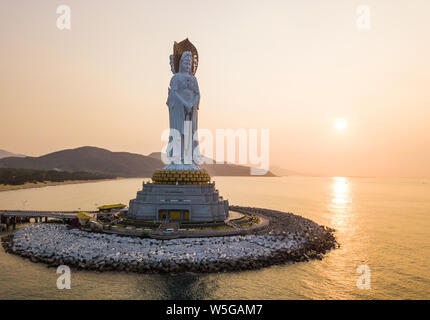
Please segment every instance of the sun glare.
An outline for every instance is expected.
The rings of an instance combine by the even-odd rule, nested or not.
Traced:
[[[347,123],[345,119],[338,118],[337,120],[336,118],[334,125],[335,129],[339,131],[343,131],[347,126]]]

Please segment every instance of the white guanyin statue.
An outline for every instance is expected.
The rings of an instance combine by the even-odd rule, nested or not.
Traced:
[[[198,121],[198,113],[200,98],[200,94],[197,80],[194,75],[197,69],[198,59],[197,49],[186,39],[179,43],[175,42],[174,47],[174,54],[170,56],[171,69],[174,74],[170,82],[169,92],[167,102],[169,110],[170,134],[170,138],[167,153],[169,164],[163,170],[200,170],[198,166],[202,159],[200,154],[197,137]]]
[[[161,170],[157,170],[153,173],[151,182],[143,184],[142,190],[138,191],[135,199],[130,200],[129,209],[127,217],[136,220],[166,222],[175,222],[175,225],[180,226],[177,222],[205,222],[223,221],[228,217],[229,209],[229,203],[220,196],[208,172],[198,166],[202,161],[199,149],[197,133],[198,125],[198,115],[200,96],[199,87],[195,76],[198,62],[198,54],[196,48],[186,38],[183,42],[174,44],[174,51],[170,58],[171,69],[174,74],[170,82],[167,104],[169,110],[170,132],[169,142],[166,152],[162,154],[162,160],[167,166]]]

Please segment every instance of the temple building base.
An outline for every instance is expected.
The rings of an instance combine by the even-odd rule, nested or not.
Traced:
[[[215,187],[215,183],[208,183],[210,178],[206,171],[188,172],[159,171],[154,173],[153,179],[153,183],[144,183],[142,190],[137,192],[137,198],[130,201],[127,218],[136,220],[157,221],[200,222],[223,221],[228,217],[229,200],[224,200]]]

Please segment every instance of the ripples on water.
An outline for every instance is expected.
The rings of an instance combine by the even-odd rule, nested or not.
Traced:
[[[342,247],[329,253],[323,260],[273,267],[254,271],[201,275],[147,275],[107,272],[101,273],[72,270],[72,290],[57,290],[56,285],[57,275],[55,269],[32,263],[19,257],[6,254],[0,248],[0,298],[115,299],[428,299],[430,295],[430,273],[428,269],[430,258],[430,180],[406,179],[335,178],[291,177],[281,178],[256,178],[214,177],[221,194],[233,204],[269,208],[293,212],[336,229],[336,236]],[[4,192],[0,192],[0,209],[76,210],[93,209],[101,204],[122,202],[127,204],[141,186],[142,179],[125,179],[119,180]],[[360,275],[355,272],[359,265],[368,265],[371,270],[371,290],[359,290],[355,284]]]

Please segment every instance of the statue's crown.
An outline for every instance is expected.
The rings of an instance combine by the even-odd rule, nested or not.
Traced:
[[[189,51],[192,53],[192,73],[195,74],[197,70],[198,64],[198,53],[196,48],[186,37],[186,39],[178,43],[176,41],[174,42],[173,53],[173,59],[175,71],[176,73],[179,72],[179,65],[181,57],[184,52]]]

